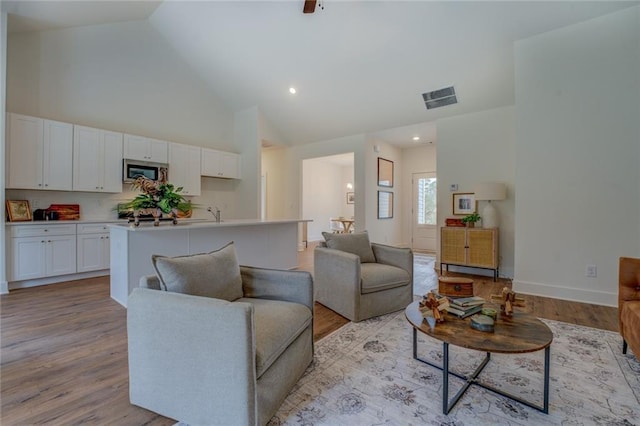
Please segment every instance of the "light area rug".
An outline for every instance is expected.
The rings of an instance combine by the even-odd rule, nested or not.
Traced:
[[[477,386],[472,386],[447,416],[442,414],[442,371],[412,359],[412,329],[402,311],[358,323],[350,323],[315,344],[315,360],[289,395],[269,425],[473,425],[631,425],[640,423],[640,364],[632,354],[621,355],[621,337],[617,333],[548,320],[542,320],[553,330],[554,338],[551,349],[549,411],[547,415]],[[494,354],[479,379],[537,404],[542,405],[544,350],[535,353],[511,355]],[[453,370],[466,375],[470,374],[484,357],[484,353],[463,349],[450,345],[450,365]],[[418,356],[440,362],[442,358],[442,343],[419,333]],[[456,393],[464,381],[450,375],[449,384],[450,398]]]
[[[434,269],[436,257],[432,255],[420,253],[414,253],[414,294],[420,296],[426,294],[433,289],[437,289],[438,282],[437,281],[437,275]]]

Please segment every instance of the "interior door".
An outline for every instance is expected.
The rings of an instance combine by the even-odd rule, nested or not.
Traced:
[[[437,185],[435,172],[429,172],[427,173],[414,173],[412,178],[413,196],[412,221],[412,249],[417,250],[436,252],[437,212]]]

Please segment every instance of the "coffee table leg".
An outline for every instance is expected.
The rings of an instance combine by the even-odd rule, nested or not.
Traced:
[[[448,402],[448,386],[449,364],[449,344],[445,342],[443,345],[443,365],[442,369],[443,373],[443,414],[447,415],[450,409]]]
[[[417,354],[417,331],[414,327],[413,330],[413,357],[414,359],[418,359]]]
[[[448,343],[443,343],[444,346],[443,351],[443,414],[447,415],[450,411],[458,402],[472,384],[477,384],[477,377],[483,370],[489,361],[491,356],[491,354],[487,352],[485,358],[472,374],[471,376],[465,376],[452,372],[450,373],[457,377],[465,380],[465,384],[461,387],[455,396],[448,403],[448,378],[449,374],[448,361]]]
[[[545,347],[545,353],[544,358],[545,356],[544,379],[544,396],[543,409],[542,411],[546,414],[548,414],[549,408],[549,384],[550,362],[550,346]]]

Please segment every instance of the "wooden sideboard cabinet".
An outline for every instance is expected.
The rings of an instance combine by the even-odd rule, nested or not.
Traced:
[[[442,268],[444,264],[448,272],[449,265],[453,265],[486,269],[493,270],[493,278],[496,282],[499,272],[498,239],[498,228],[474,228],[452,227],[442,227],[441,230],[440,272],[442,276]]]

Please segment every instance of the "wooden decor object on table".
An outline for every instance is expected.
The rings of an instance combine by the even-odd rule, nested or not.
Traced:
[[[513,316],[513,310],[514,306],[521,307],[525,306],[525,299],[516,297],[516,293],[512,290],[507,287],[504,287],[501,294],[497,295],[491,295],[490,300],[495,301],[500,303],[501,313],[509,317]]]
[[[474,295],[473,284],[473,280],[468,278],[458,277],[439,277],[438,282],[439,280],[438,291],[440,295],[451,297],[470,297]]]
[[[436,322],[445,322],[444,316],[440,312],[448,307],[448,303],[445,297],[440,299],[436,298],[436,296],[433,292],[429,292],[427,295],[423,296],[423,299],[419,302],[420,309],[423,314],[427,311],[431,311],[431,313]]]

